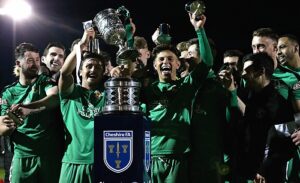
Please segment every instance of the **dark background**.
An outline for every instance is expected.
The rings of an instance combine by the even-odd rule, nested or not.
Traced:
[[[189,1],[185,0],[153,0],[149,1],[143,0],[84,0],[80,1],[70,0],[26,0],[33,5],[34,17],[23,21],[14,23],[9,17],[0,15],[0,90],[6,85],[14,81],[15,79],[12,74],[14,62],[13,51],[16,45],[22,42],[30,42],[34,44],[39,48],[41,53],[49,41],[61,41],[68,49],[75,38],[81,38],[83,30],[81,22],[93,19],[98,12],[107,8],[112,8],[116,9],[122,5],[129,9],[134,22],[137,28],[136,35],[143,36],[148,40],[150,48],[154,46],[151,40],[151,36],[160,23],[164,22],[171,25],[170,33],[173,38],[172,42],[175,44],[181,41],[187,40],[196,36],[187,14],[184,9],[184,5]],[[299,7],[296,0],[275,1],[265,0],[240,1],[234,0],[206,0],[205,2],[207,9],[206,13],[207,19],[205,26],[207,36],[212,38],[216,45],[217,53],[216,68],[220,65],[223,52],[228,49],[239,49],[245,53],[251,52],[251,35],[253,30],[262,27],[271,27],[280,34],[290,33],[300,37],[300,24]],[[104,50],[114,54],[117,48],[109,46],[102,45]],[[0,0],[0,6],[2,6],[4,0]]]

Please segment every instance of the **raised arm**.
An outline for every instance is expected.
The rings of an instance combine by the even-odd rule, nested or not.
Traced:
[[[62,66],[60,74],[61,74],[59,81],[59,85],[58,86],[59,92],[65,95],[69,94],[73,91],[74,85],[74,79],[72,75],[72,73],[76,67],[76,52],[78,49],[82,50],[86,47],[87,47],[89,40],[95,37],[95,32],[93,28],[90,28],[86,30],[85,31],[80,42],[76,45],[72,52],[68,55],[63,66]]]
[[[127,46],[130,48],[132,48],[134,43],[134,39],[133,38],[136,28],[135,24],[133,22],[131,17],[129,20],[131,22],[125,25],[126,34]]]
[[[205,15],[201,15],[200,20],[197,21],[196,18],[195,14],[193,14],[189,13],[190,21],[194,28],[197,34],[198,39],[199,43],[199,48],[200,54],[204,63],[209,67],[211,68],[213,65],[213,58],[211,49],[204,29],[204,25],[206,21],[206,17]]]

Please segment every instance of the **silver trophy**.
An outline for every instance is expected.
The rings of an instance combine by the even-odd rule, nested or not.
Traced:
[[[128,48],[125,41],[126,33],[124,26],[119,16],[118,10],[117,10],[111,8],[100,11],[93,20],[94,25],[98,28],[99,35],[106,43],[110,45],[114,45],[119,47],[119,49],[117,53],[116,61],[118,65],[130,65],[130,62],[135,61],[136,59],[139,55],[138,51],[135,49]]]
[[[132,79],[131,79],[130,75],[132,67],[132,62],[136,61],[136,58],[140,55],[136,49],[127,48],[125,39],[126,37],[126,32],[123,24],[120,17],[118,10],[113,9],[109,8],[101,11],[97,14],[93,20],[94,24],[98,30],[99,35],[106,43],[110,45],[114,45],[119,47],[116,57],[116,62],[120,67],[122,71],[123,75],[117,78],[112,78],[106,81],[104,85],[106,93],[106,103],[103,110],[103,113],[106,114],[118,112],[140,113],[139,98],[141,83]]]
[[[196,19],[198,22],[201,18],[201,14],[202,15],[205,13],[206,9],[205,3],[203,1],[197,0],[190,3],[187,3],[185,6],[185,10],[188,12],[192,14],[195,14]]]

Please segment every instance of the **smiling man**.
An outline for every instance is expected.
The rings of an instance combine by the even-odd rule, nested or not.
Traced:
[[[204,15],[196,22],[195,16],[190,14],[190,20],[195,29],[198,36],[201,52],[204,58],[211,58],[209,59],[204,59],[197,65],[193,71],[185,77],[180,79],[176,78],[176,72],[180,65],[179,57],[180,53],[173,45],[159,45],[153,49],[154,67],[158,75],[159,80],[149,85],[142,93],[142,100],[146,105],[148,115],[151,120],[151,147],[152,161],[151,168],[152,174],[151,178],[153,183],[167,182],[182,183],[189,182],[189,173],[190,139],[190,123],[192,102],[195,96],[197,90],[206,78],[210,67],[212,66],[212,55],[206,35],[203,27],[206,19]]]
[[[55,109],[58,105],[57,88],[48,76],[38,74],[40,67],[40,56],[38,50],[33,44],[27,43],[22,43],[15,48],[15,56],[16,60],[15,73],[18,77],[18,81],[5,88],[2,94],[1,114],[0,119],[0,135],[9,135],[14,145],[14,153],[11,168],[11,182],[20,183],[30,182],[33,183],[44,183],[57,182],[59,177],[62,141],[61,137],[58,133],[60,127],[55,117]],[[18,117],[22,117],[23,119],[21,124],[14,118],[9,115],[7,111],[14,111]]]
[[[46,68],[41,67],[41,69],[46,69],[49,75],[56,81],[58,81],[59,73],[60,69],[61,69],[64,62],[65,56],[65,48],[63,44],[59,42],[50,42],[46,47],[44,50],[43,55],[41,58],[42,63],[44,63],[46,67]]]
[[[92,177],[94,158],[94,116],[98,116],[101,111],[104,104],[103,85],[102,81],[105,68],[105,62],[107,58],[106,56],[88,52],[84,53],[79,70],[82,83],[81,85],[75,84],[72,74],[76,66],[76,49],[74,49],[68,56],[61,70],[61,75],[59,81],[59,89],[61,101],[61,110],[67,133],[66,140],[66,150],[63,157],[62,162],[61,176],[59,181],[60,183],[73,182],[92,183]],[[86,50],[89,40],[95,36],[95,31],[91,28],[86,30],[81,40],[77,45],[81,51]]]

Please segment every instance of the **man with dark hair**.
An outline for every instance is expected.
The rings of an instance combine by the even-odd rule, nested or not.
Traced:
[[[243,60],[243,69],[242,76],[245,81],[245,83],[250,92],[246,103],[246,107],[243,119],[243,128],[238,130],[242,132],[240,137],[241,153],[238,158],[239,158],[237,169],[241,176],[247,179],[256,181],[265,179],[268,182],[284,182],[284,178],[282,170],[284,164],[284,160],[277,158],[276,149],[269,143],[270,150],[266,162],[263,162],[269,129],[275,124],[289,122],[294,120],[294,115],[292,106],[276,89],[276,84],[272,81],[274,68],[274,61],[266,52],[246,55]]]
[[[94,147],[94,117],[100,114],[104,105],[104,97],[102,80],[105,69],[105,62],[106,56],[100,54],[86,52],[82,54],[83,56],[79,70],[79,74],[82,79],[81,85],[75,84],[72,74],[76,66],[76,47],[68,56],[61,70],[61,75],[59,81],[59,89],[61,101],[61,110],[67,133],[66,140],[66,150],[63,157],[62,162],[61,174],[59,182],[61,183],[72,182],[92,183],[93,179]],[[84,32],[84,35],[77,45],[81,51],[86,49],[90,39],[94,38],[95,32],[92,27]]]
[[[299,105],[300,101],[300,97],[299,90],[300,86],[299,82],[300,78],[300,64],[299,47],[299,43],[297,37],[293,35],[289,34],[279,36],[278,43],[277,59],[282,65],[281,69],[283,70],[282,76],[291,89],[294,100],[292,101],[296,111],[300,111]],[[299,182],[300,180],[299,171],[300,173],[299,153],[299,149],[298,149],[293,159],[288,162],[288,166],[287,175],[289,181]],[[300,145],[300,133],[297,129],[295,132],[288,132],[291,136],[295,145],[298,146]],[[291,72],[295,77],[289,77]],[[299,125],[296,126],[299,128]]]
[[[197,90],[206,78],[210,67],[212,66],[212,57],[211,52],[205,32],[203,27],[205,23],[206,18],[203,14],[200,21],[195,20],[195,15],[189,14],[191,22],[195,29],[199,39],[200,47],[203,58],[209,58],[201,61],[190,74],[183,78],[177,80],[176,72],[180,65],[179,57],[180,53],[174,46],[168,45],[158,45],[152,52],[154,59],[154,67],[158,75],[159,81],[154,82],[142,91],[142,100],[146,105],[148,115],[151,120],[151,146],[152,162],[151,166],[152,178],[152,182],[156,183],[169,182],[180,183],[189,182],[189,169],[190,165],[189,158],[191,149],[190,132],[190,124],[192,101],[194,98]]]
[[[5,88],[2,94],[2,101],[6,101],[1,106],[1,121],[0,135],[10,135],[12,141],[14,145],[14,154],[11,169],[11,182],[21,183],[26,182],[34,183],[57,182],[59,177],[60,162],[62,149],[61,148],[62,139],[56,134],[59,130],[59,126],[52,112],[58,105],[57,89],[54,85],[50,78],[43,75],[38,75],[40,67],[40,57],[37,49],[31,43],[21,43],[15,50],[16,65],[15,69],[19,76],[19,82],[13,84]]]
[[[278,43],[277,47],[278,49],[277,54],[277,58],[280,64],[289,66],[295,68],[299,68],[300,61],[299,57],[299,43],[297,37],[291,34],[284,34],[286,35],[281,35],[278,40]]]
[[[63,44],[59,42],[50,42],[46,47],[44,50],[43,55],[41,58],[41,60],[46,66],[49,69],[50,73],[49,73],[52,78],[56,81],[58,81],[59,71],[61,68],[64,62],[65,56],[65,48]]]
[[[226,50],[223,55],[223,62],[224,64],[228,64],[229,68],[233,70],[238,71],[240,73],[242,69],[241,67],[242,63],[241,64],[242,60],[241,62],[243,55],[243,53],[239,50],[233,49],[235,50]]]
[[[223,55],[223,65],[220,70],[220,71],[224,69],[225,69],[232,73],[235,83],[236,86],[240,86],[241,82],[242,63],[243,53],[239,50],[234,49],[232,50],[226,50]],[[238,96],[243,96],[244,94],[244,88],[237,87]]]

